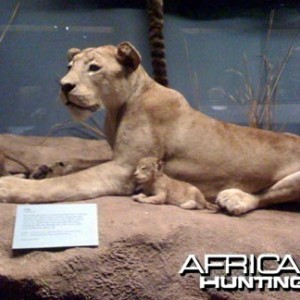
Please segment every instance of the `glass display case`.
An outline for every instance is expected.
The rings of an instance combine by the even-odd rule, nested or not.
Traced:
[[[249,9],[249,5],[241,5],[235,11],[232,6],[210,5],[210,10],[204,6],[194,4],[194,8],[187,2],[185,6],[176,1],[172,3],[165,1],[164,27],[169,85],[184,94],[192,106],[215,118],[236,123],[261,127],[278,131],[300,132],[300,108],[299,104],[300,90],[299,80],[300,40],[299,34],[300,16],[298,5],[293,5],[259,6]],[[1,100],[0,113],[0,132],[27,135],[74,135],[88,137],[96,137],[93,133],[73,123],[66,123],[71,120],[68,112],[59,102],[59,81],[66,71],[66,51],[72,47],[83,48],[106,44],[117,44],[122,41],[127,40],[134,44],[142,54],[144,67],[151,74],[151,59],[148,37],[148,21],[146,4],[138,1],[126,1],[127,5],[118,1],[84,1],[28,0],[20,2],[0,0],[0,23],[2,34],[0,49],[1,60],[0,75]],[[101,125],[103,113],[99,112],[95,117]],[[59,124],[66,124],[59,129]]]

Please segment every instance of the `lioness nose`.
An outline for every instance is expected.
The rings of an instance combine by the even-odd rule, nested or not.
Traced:
[[[65,83],[61,85],[61,88],[64,93],[67,94],[72,90],[74,89],[76,85],[74,84],[69,83]]]

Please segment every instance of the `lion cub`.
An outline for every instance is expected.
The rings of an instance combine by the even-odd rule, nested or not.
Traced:
[[[135,179],[144,192],[131,197],[137,202],[156,204],[170,204],[178,206],[184,209],[204,209],[204,208],[216,210],[216,206],[213,205],[206,201],[204,196],[200,190],[191,184],[173,179],[164,174],[162,170],[162,162],[158,159],[154,157],[147,157],[141,159],[138,163],[134,175]]]

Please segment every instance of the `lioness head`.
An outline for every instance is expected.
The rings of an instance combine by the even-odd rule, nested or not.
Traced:
[[[137,50],[128,42],[123,42],[116,47],[111,45],[95,48],[89,48],[82,50],[73,48],[68,51],[68,58],[69,62],[68,67],[69,71],[61,80],[61,98],[64,104],[70,109],[72,116],[76,119],[83,120],[97,110],[104,107],[113,109],[119,107],[124,103],[131,93],[130,84],[130,76],[139,66],[141,61],[141,57]]]
[[[162,171],[162,163],[158,158],[152,157],[147,157],[139,160],[138,164],[134,173],[134,176],[136,180],[139,184],[151,181],[155,179],[156,175],[160,174]]]

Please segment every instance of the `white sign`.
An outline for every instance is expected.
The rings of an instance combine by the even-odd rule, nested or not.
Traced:
[[[97,204],[47,204],[45,205],[21,205],[17,206],[17,210],[15,224],[12,249],[18,249],[50,248],[63,247],[86,246],[99,246],[98,233]]]

